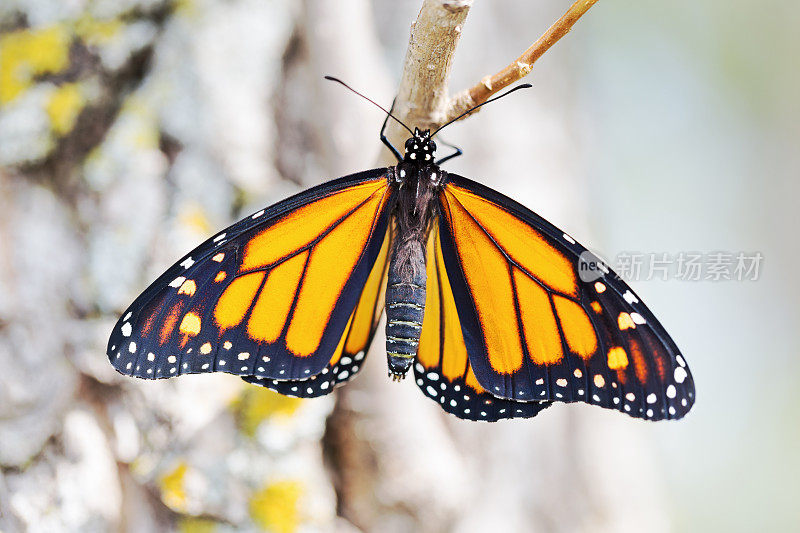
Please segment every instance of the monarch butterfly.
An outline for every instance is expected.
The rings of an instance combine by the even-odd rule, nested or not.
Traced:
[[[588,251],[571,237],[515,201],[483,185],[440,169],[441,162],[461,154],[460,150],[437,161],[434,132],[409,129],[403,156],[380,134],[399,162],[395,166],[364,171],[317,186],[255,213],[216,234],[173,265],[135,300],[115,325],[106,351],[113,366],[123,374],[151,380],[189,373],[226,372],[286,395],[309,398],[326,394],[358,374],[385,307],[388,374],[399,381],[412,369],[420,390],[446,411],[464,419],[491,421],[507,418],[532,417],[555,402],[585,402],[647,420],[679,419],[688,412],[694,401],[694,381],[674,342],[646,306],[612,270],[605,268],[594,281],[583,281],[578,272],[579,258]]]

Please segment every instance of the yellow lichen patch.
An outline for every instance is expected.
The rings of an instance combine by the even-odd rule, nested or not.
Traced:
[[[175,0],[173,4],[173,10],[176,15],[180,16],[184,16],[188,18],[193,18],[197,16],[199,12],[195,0]]]
[[[207,216],[199,205],[193,203],[191,204],[182,206],[179,210],[177,217],[180,225],[199,235],[206,235],[214,231]]]
[[[70,132],[74,126],[77,119],[86,102],[86,100],[79,85],[75,83],[69,83],[58,87],[52,95],[47,103],[46,108],[51,124],[51,128],[55,134],[60,136]]]
[[[152,104],[137,94],[129,97],[124,102],[119,114],[126,120],[125,133],[126,139],[134,148],[143,150],[158,149],[161,138],[157,114]],[[202,233],[209,233],[210,229]],[[183,218],[179,213],[179,219]]]
[[[265,388],[258,387],[248,387],[232,402],[231,407],[236,416],[241,431],[249,437],[254,437],[259,426],[263,421],[275,417],[287,417],[293,415],[302,403],[302,399],[287,397]]]
[[[184,485],[185,476],[188,470],[188,466],[184,461],[180,461],[177,466],[160,477],[158,484],[161,491],[161,499],[167,506],[176,511],[181,512],[186,512],[187,497]]]
[[[65,26],[57,25],[41,29],[27,29],[13,32],[0,36],[0,106],[10,102],[25,91],[33,83],[35,76],[61,71],[68,65],[71,34]]]
[[[88,45],[96,46],[106,44],[112,41],[121,31],[124,27],[124,23],[118,19],[102,20],[97,19],[88,14],[85,14],[75,22],[74,29],[75,33]]]
[[[265,530],[277,533],[292,533],[297,530],[300,522],[299,500],[303,492],[302,484],[297,481],[285,480],[271,483],[253,494],[250,499],[249,506],[250,515],[255,524]]]
[[[612,347],[608,352],[608,367],[613,370],[617,370],[624,369],[628,366],[628,359],[627,354],[623,348],[619,347]]]
[[[193,517],[181,517],[178,522],[178,528],[179,533],[212,533],[217,530],[217,524],[215,521],[208,519]]]

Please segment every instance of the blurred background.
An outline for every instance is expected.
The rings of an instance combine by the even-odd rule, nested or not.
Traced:
[[[419,1],[368,0],[2,0],[0,12],[0,531],[506,531],[800,531],[796,481],[800,476],[800,361],[797,351],[800,287],[793,265],[799,260],[797,200],[800,189],[799,12],[790,0],[675,2],[601,0],[532,70],[533,90],[517,94],[450,128],[445,138],[466,149],[447,169],[483,182],[519,200],[612,262],[623,254],[763,254],[757,280],[648,280],[646,273],[630,283],[672,334],[693,370],[699,398],[692,412],[681,422],[652,424],[582,405],[558,405],[531,420],[481,424],[451,418],[416,390],[412,380],[396,385],[385,379],[384,341],[379,333],[362,376],[330,397],[314,400],[284,398],[226,375],[188,376],[156,383],[118,376],[104,356],[107,337],[120,312],[163,270],[207,236],[252,211],[327,179],[377,166],[381,112],[321,77],[335,74],[386,105],[393,97]],[[474,2],[454,61],[451,92],[467,87],[515,59],[569,6],[566,0]]]

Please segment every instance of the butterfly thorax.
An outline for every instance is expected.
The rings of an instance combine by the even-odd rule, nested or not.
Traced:
[[[398,380],[403,378],[416,357],[424,314],[426,295],[426,269],[425,244],[435,213],[436,198],[441,182],[441,171],[434,161],[435,144],[431,139],[428,131],[421,132],[416,128],[414,135],[405,144],[406,152],[403,159],[394,169],[398,190],[398,197],[394,214],[395,230],[394,237],[395,241],[389,267],[386,297],[387,323],[386,330],[388,363],[390,375]]]

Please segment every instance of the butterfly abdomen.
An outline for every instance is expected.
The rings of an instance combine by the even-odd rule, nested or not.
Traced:
[[[392,255],[389,267],[386,296],[386,312],[387,316],[386,335],[386,346],[390,373],[398,379],[404,376],[416,357],[423,321],[426,297],[426,276],[424,252],[421,243],[414,241],[399,244]]]

